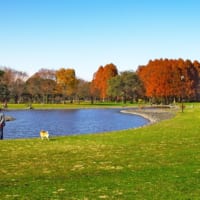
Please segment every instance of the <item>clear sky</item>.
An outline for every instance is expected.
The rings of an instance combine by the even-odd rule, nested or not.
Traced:
[[[171,58],[176,59],[180,58],[200,61],[200,0],[0,0],[0,65],[10,67],[17,70],[25,72],[31,75],[42,68],[55,69],[59,69],[62,67],[75,69],[77,77],[90,81],[100,65],[104,65],[112,62],[116,65],[119,71],[130,70],[136,70],[138,66],[147,64],[150,59],[163,58]]]

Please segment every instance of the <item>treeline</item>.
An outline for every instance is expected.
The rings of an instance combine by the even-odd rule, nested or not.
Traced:
[[[197,61],[192,62],[189,60],[177,59],[179,60],[171,59],[157,59],[153,61],[149,61],[148,65],[143,66],[139,66],[137,73],[144,85],[145,89],[145,96],[153,102],[157,102],[170,103],[173,101],[200,101],[200,87],[199,83],[200,75],[200,63]]]
[[[29,78],[26,73],[17,71],[10,68],[1,68],[0,73],[0,101],[6,104],[7,102],[14,103],[59,103],[87,101],[91,101],[91,103],[95,103],[95,101],[123,101],[125,104],[128,100],[132,102],[142,100],[149,101],[152,103],[171,103],[174,101],[180,101],[184,100],[191,101],[200,101],[200,87],[199,83],[200,71],[200,63],[197,61],[192,62],[189,60],[177,59],[156,59],[143,66],[139,66],[136,71],[128,71],[118,72],[117,66],[112,63],[104,66],[100,66],[94,74],[92,81],[89,82],[77,77],[74,69],[68,68],[62,68],[58,70],[42,69]]]

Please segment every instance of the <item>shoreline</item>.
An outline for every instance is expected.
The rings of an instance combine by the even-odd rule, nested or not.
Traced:
[[[144,126],[160,122],[161,121],[173,118],[175,115],[175,114],[174,110],[170,109],[153,108],[136,108],[138,109],[121,110],[122,113],[132,114],[134,115],[138,115],[150,121],[149,122],[149,123],[145,125]]]

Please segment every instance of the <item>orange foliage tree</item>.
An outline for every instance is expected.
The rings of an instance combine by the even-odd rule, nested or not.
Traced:
[[[100,98],[104,101],[107,96],[108,82],[111,78],[117,75],[118,75],[118,71],[116,66],[113,64],[111,63],[106,65],[103,67],[104,66],[100,66],[96,73],[94,74],[93,79],[91,85],[91,93],[95,96],[99,95]]]
[[[75,71],[74,69],[69,69],[61,68],[60,70],[56,71],[56,77],[57,87],[57,91],[61,93],[65,99],[66,96],[70,98],[72,103],[73,101],[73,96],[74,96],[76,91],[77,81]]]
[[[176,60],[174,59],[155,59],[157,60],[151,61],[145,66],[140,66],[137,72],[140,78],[143,82],[146,90],[146,96],[152,99],[156,99],[160,101],[164,101],[164,103],[168,103],[175,99],[187,98],[188,99],[195,98],[196,94],[196,90],[198,83],[198,73],[196,68],[193,63],[189,60],[185,61],[181,59]]]

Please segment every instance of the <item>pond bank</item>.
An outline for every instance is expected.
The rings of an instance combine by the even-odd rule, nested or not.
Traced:
[[[159,108],[153,108],[150,107],[146,108],[140,108],[125,110],[123,110],[120,112],[127,113],[141,116],[149,120],[150,122],[150,124],[159,122],[165,120],[169,119],[175,116],[175,109],[173,108],[163,108],[165,109]]]

